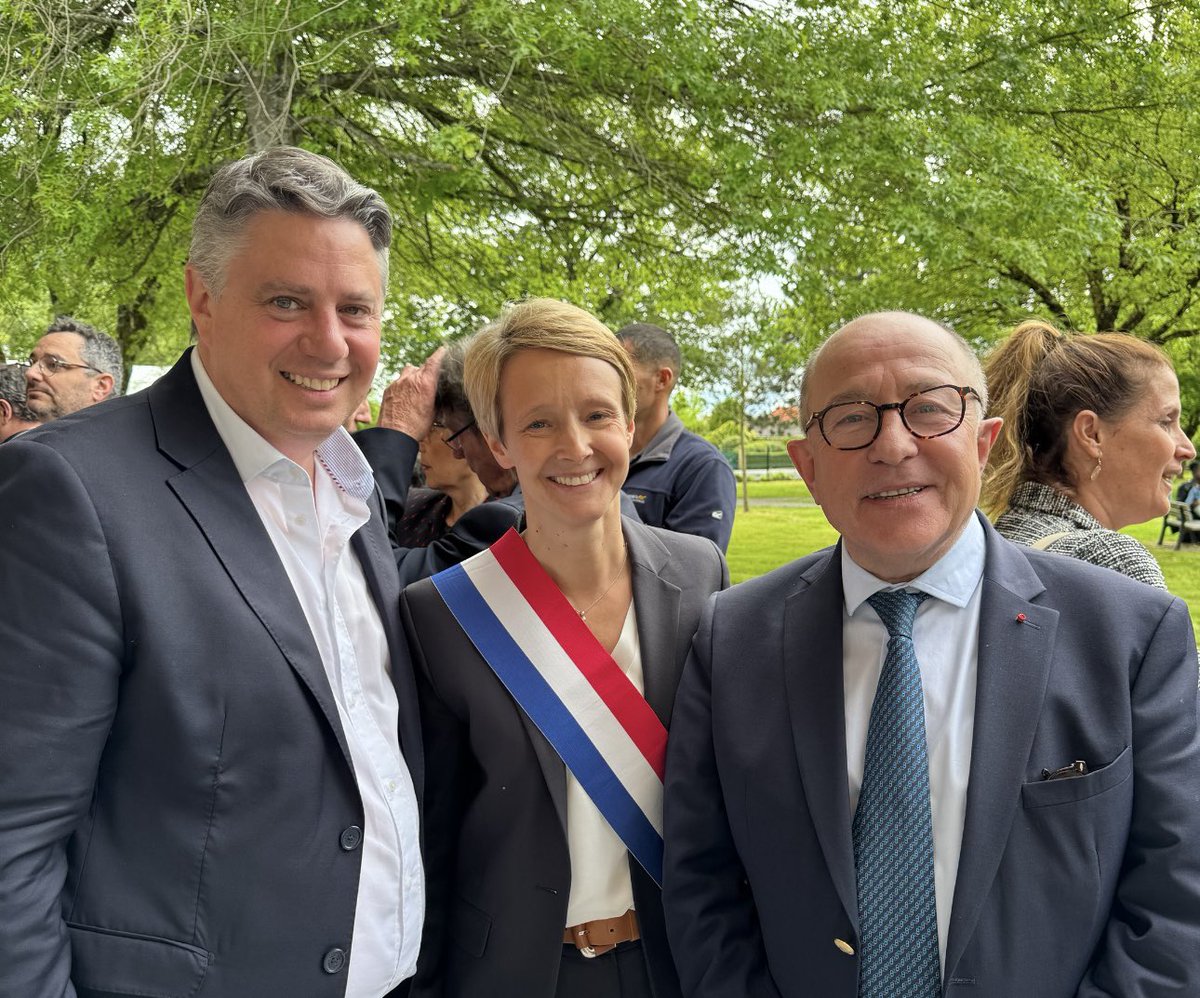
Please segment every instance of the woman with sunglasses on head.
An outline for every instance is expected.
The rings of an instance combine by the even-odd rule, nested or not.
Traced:
[[[1179,384],[1169,358],[1160,348],[1124,333],[1067,334],[1040,320],[1020,324],[992,353],[984,365],[993,413],[1005,419],[985,472],[982,503],[1001,534],[1018,543],[1057,552],[1115,570],[1158,588],[1167,588],[1160,568],[1145,546],[1118,530],[1165,514],[1170,506],[1172,481],[1196,452],[1180,426]]]
[[[404,591],[402,610],[421,680],[428,771],[425,833],[428,885],[426,934],[413,994],[465,998],[491,994],[529,998],[679,996],[679,987],[666,939],[660,896],[662,779],[666,731],[678,679],[706,597],[729,581],[722,554],[710,540],[651,528],[620,514],[620,499],[633,431],[635,384],[628,355],[612,333],[581,308],[537,298],[512,307],[471,341],[465,360],[465,385],[479,433],[499,465],[516,473],[526,507],[521,532],[512,531],[481,555]]]

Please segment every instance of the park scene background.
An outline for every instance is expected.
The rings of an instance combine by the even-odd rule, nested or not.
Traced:
[[[670,328],[686,352],[676,411],[745,467],[795,433],[797,381],[810,350],[845,320],[868,310],[909,309],[950,324],[981,350],[1033,315],[1074,331],[1121,330],[1163,346],[1181,378],[1184,430],[1197,440],[1200,424],[1200,7],[1192,0],[938,0],[815,2],[772,0],[249,0],[7,0],[0,24],[0,354],[21,359],[55,313],[70,313],[117,336],[129,365],[169,365],[189,342],[182,276],[192,212],[216,166],[253,150],[290,143],[329,155],[386,197],[396,217],[380,383],[445,340],[474,331],[510,300],[541,294],[578,303],[614,328],[639,319]],[[836,539],[794,475],[787,481],[751,480],[728,555],[736,582]],[[1200,608],[1200,552],[1157,548],[1158,521],[1129,529],[1157,555],[1172,590]]]

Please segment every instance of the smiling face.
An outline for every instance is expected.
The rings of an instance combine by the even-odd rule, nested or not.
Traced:
[[[827,444],[814,421],[805,439],[789,443],[789,454],[827,518],[841,535],[847,551],[859,566],[889,582],[908,581],[929,568],[953,546],[975,508],[979,496],[981,472],[1000,426],[1000,419],[981,420],[979,403],[970,397],[963,424],[947,435],[921,441],[906,430],[896,411],[887,411],[875,442],[860,450],[838,451]],[[860,318],[837,332],[820,353],[808,378],[808,408],[813,413],[836,401],[866,400],[879,404],[902,401],[913,393],[941,385],[983,387],[971,383],[976,376],[957,341],[935,324],[914,315],[890,314]]]
[[[1080,475],[1079,500],[1108,528],[1117,529],[1161,516],[1168,512],[1172,493],[1172,480],[1195,455],[1194,448],[1179,425],[1180,403],[1178,380],[1169,366],[1162,364],[1147,370],[1139,401],[1118,420],[1097,418],[1096,438],[1102,462],[1100,473],[1093,480]],[[1095,464],[1094,460],[1087,465],[1090,470]]]
[[[376,254],[367,231],[355,221],[268,210],[255,215],[245,226],[242,249],[228,263],[226,282],[219,297],[212,294],[191,264],[186,271],[187,298],[197,330],[199,356],[217,391],[247,423],[288,458],[311,470],[313,450],[348,419],[369,389],[378,358],[383,287]]]
[[[616,369],[604,360],[545,349],[524,349],[506,360],[500,377],[499,409],[502,425],[501,437],[487,439],[499,465],[516,470],[531,523],[548,521],[565,527],[595,522],[614,509],[627,472],[634,423],[624,409],[621,379]]]

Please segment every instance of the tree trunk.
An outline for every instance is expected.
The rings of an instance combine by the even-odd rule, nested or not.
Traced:
[[[296,67],[290,51],[286,49],[267,59],[272,64],[258,67],[258,72],[245,72],[241,86],[251,147],[256,152],[275,147],[293,144],[295,123],[291,113],[292,96],[297,77]]]

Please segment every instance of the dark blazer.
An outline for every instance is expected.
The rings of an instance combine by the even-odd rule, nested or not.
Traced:
[[[164,998],[341,998],[347,973],[326,971],[351,944],[361,849],[362,807],[334,699],[303,611],[265,529],[209,417],[186,355],[150,389],[51,423],[0,448],[0,688],[0,995],[24,998],[137,995]],[[351,540],[386,630],[400,709],[400,742],[420,797],[423,768],[414,682],[398,619],[398,584],[377,499],[373,518]]]
[[[413,470],[418,452],[418,443],[403,432],[374,426],[353,434],[355,441],[371,465],[383,497],[394,558],[402,587],[442,571],[484,550],[519,523],[523,510],[523,498],[518,491],[511,496],[489,500],[465,512],[448,531],[429,544],[417,547],[400,543],[397,528],[405,513]]]
[[[966,998],[1098,998],[1200,995],[1200,745],[1197,740],[1197,654],[1186,607],[1179,599],[1104,569],[1009,544],[984,523],[987,549],[979,625],[977,697],[964,833],[947,944],[944,994]],[[718,595],[706,612],[677,698],[667,768],[665,907],[686,996],[855,998],[859,959],[835,945],[835,938],[858,950],[857,909],[845,747],[842,660],[843,601],[839,549],[833,547]],[[1092,769],[1083,777],[1046,781],[1040,775],[1080,758]]]
[[[418,672],[430,770],[427,804],[427,919],[422,956],[412,994],[470,998],[487,995],[553,998],[560,960],[570,885],[570,864],[566,831],[566,769],[559,756],[510,696],[451,615],[431,582],[423,581],[404,590],[402,613]],[[626,516],[623,521],[631,565],[646,698],[664,724],[669,723],[677,681],[706,598],[729,581],[725,562],[712,541],[650,528]],[[651,981],[659,998],[678,995],[678,983],[667,946],[659,890],[635,861],[630,861],[632,885]]]

